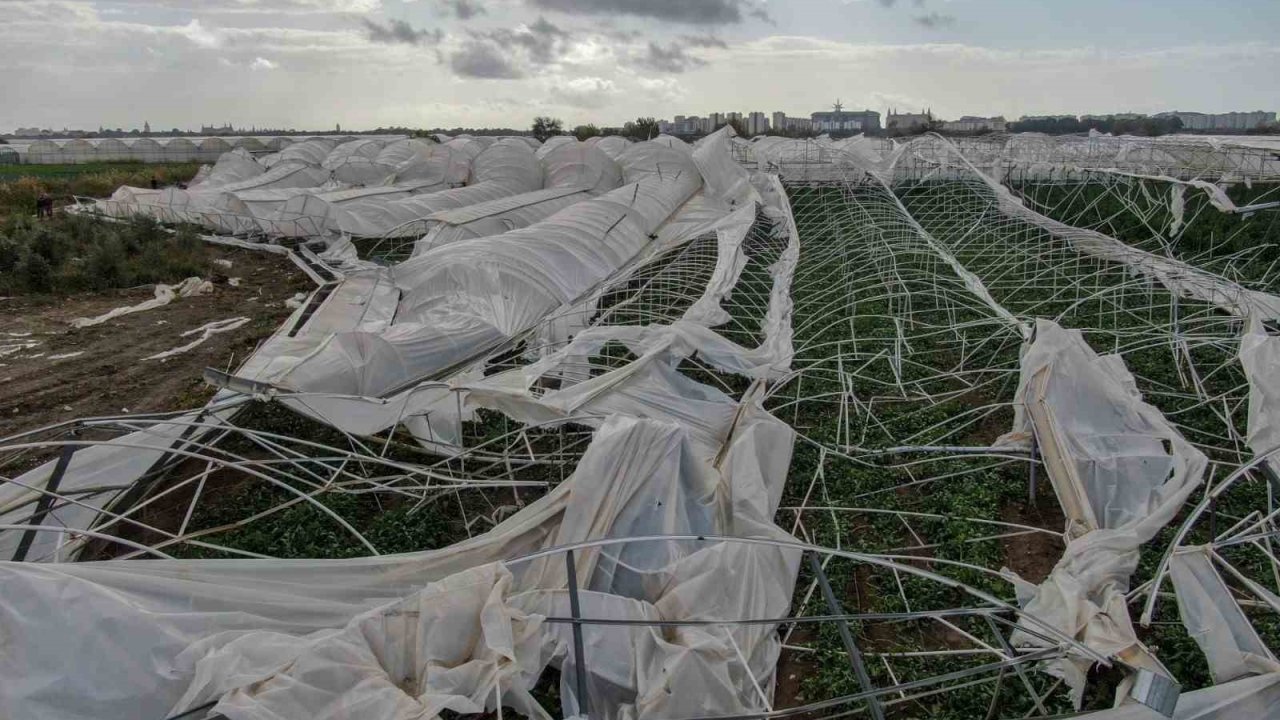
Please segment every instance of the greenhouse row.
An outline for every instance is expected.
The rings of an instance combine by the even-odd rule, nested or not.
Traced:
[[[13,717],[191,719],[549,717],[633,720],[746,720],[750,718],[1229,720],[1280,716],[1280,213],[1280,158],[1265,148],[1135,138],[996,135],[965,139],[739,139],[729,126],[699,141],[553,138],[309,139],[263,153],[230,149],[183,188],[123,188],[69,210],[105,222],[148,222],[213,243],[288,257],[316,284],[280,328],[237,365],[204,370],[213,400],[178,412],[82,418],[0,439],[0,707]]]
[[[192,162],[215,162],[224,153],[240,148],[251,153],[277,152],[290,145],[312,139],[306,136],[247,136],[243,137],[103,138],[45,139],[34,141],[27,145],[14,145],[12,149],[18,153],[18,162],[30,164],[79,164],[91,162],[107,162],[130,161],[149,163]],[[332,136],[334,142],[345,142],[356,139],[352,136]]]

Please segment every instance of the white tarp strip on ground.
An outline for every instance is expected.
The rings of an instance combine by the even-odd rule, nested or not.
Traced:
[[[1140,546],[1171,521],[1202,480],[1208,460],[1171,425],[1157,409],[1143,401],[1134,380],[1119,356],[1098,356],[1076,330],[1065,330],[1050,320],[1037,321],[1034,341],[1023,355],[1017,398],[1020,405],[1013,434],[1027,439],[1034,432],[1045,467],[1068,520],[1066,551],[1043,584],[1034,587],[1006,571],[1017,587],[1023,610],[1079,639],[1095,651],[1168,675],[1137,639],[1125,601],[1130,577],[1138,565]],[[1079,703],[1091,660],[1054,662],[1051,671],[1065,680]],[[1035,637],[1015,632],[1014,645],[1037,645]]]

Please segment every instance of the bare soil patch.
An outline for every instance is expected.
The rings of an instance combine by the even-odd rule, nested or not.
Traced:
[[[292,311],[284,302],[295,294],[313,289],[312,283],[288,258],[246,250],[215,248],[212,256],[232,262],[231,268],[219,267],[211,294],[177,299],[165,306],[116,318],[92,327],[74,328],[70,322],[76,318],[97,316],[117,307],[137,304],[155,296],[151,287],[78,294],[70,297],[13,297],[0,300],[0,347],[23,343],[31,346],[0,357],[0,437],[75,418],[135,412],[158,412],[202,405],[214,392],[200,379],[204,367],[232,368],[246,358],[261,341],[273,333]],[[145,358],[189,343],[197,336],[181,334],[210,323],[245,316],[250,321],[233,331],[217,334],[190,351],[158,361]],[[239,278],[239,286],[231,286],[228,278]]]

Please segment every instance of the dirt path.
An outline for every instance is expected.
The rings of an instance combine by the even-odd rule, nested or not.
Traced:
[[[73,418],[110,414],[181,409],[201,405],[213,394],[200,378],[205,366],[224,368],[238,364],[293,311],[284,304],[293,294],[312,290],[314,284],[286,258],[247,250],[215,248],[212,256],[231,262],[231,267],[219,267],[212,294],[176,299],[169,305],[112,319],[95,326],[76,329],[70,323],[74,318],[98,316],[116,307],[136,304],[154,297],[152,288],[87,293],[68,297],[17,297],[0,300],[0,437]],[[208,323],[246,316],[250,320],[236,330],[217,334],[190,351],[161,360],[147,360],[149,356],[188,344],[199,335],[181,336]],[[238,288],[227,283],[230,277],[240,277]]]

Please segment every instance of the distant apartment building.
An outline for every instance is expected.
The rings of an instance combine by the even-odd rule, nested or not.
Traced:
[[[1255,128],[1261,125],[1268,125],[1276,122],[1276,113],[1263,111],[1241,112],[1232,112],[1217,114],[1177,111],[1172,111],[1155,115],[1160,118],[1176,117],[1181,120],[1183,129],[1194,130],[1247,130]]]
[[[748,114],[746,126],[747,133],[752,136],[763,134],[770,130],[770,123],[764,112],[753,111]]]
[[[1078,120],[1077,116],[1073,115],[1043,115],[1029,116],[1025,115],[1019,118],[1019,122],[1044,121],[1071,120]]]
[[[930,126],[934,120],[931,109],[920,113],[901,113],[894,109],[890,109],[886,115],[885,126],[889,131],[908,132]]]
[[[1003,116],[988,117],[964,116],[955,121],[943,121],[942,129],[950,132],[965,133],[988,132],[1004,132],[1007,127],[1007,122]]]
[[[845,111],[841,102],[837,99],[832,111],[813,112],[810,117],[813,130],[824,132],[875,131],[880,130],[880,114],[874,110]]]
[[[771,127],[776,131],[784,132],[803,133],[807,133],[812,131],[812,120],[809,118],[795,117],[791,117],[780,111],[775,111],[772,115]]]
[[[703,134],[703,130],[705,119],[700,117],[694,116],[677,115],[672,122],[660,121],[659,128],[660,133],[678,136],[693,136]]]

